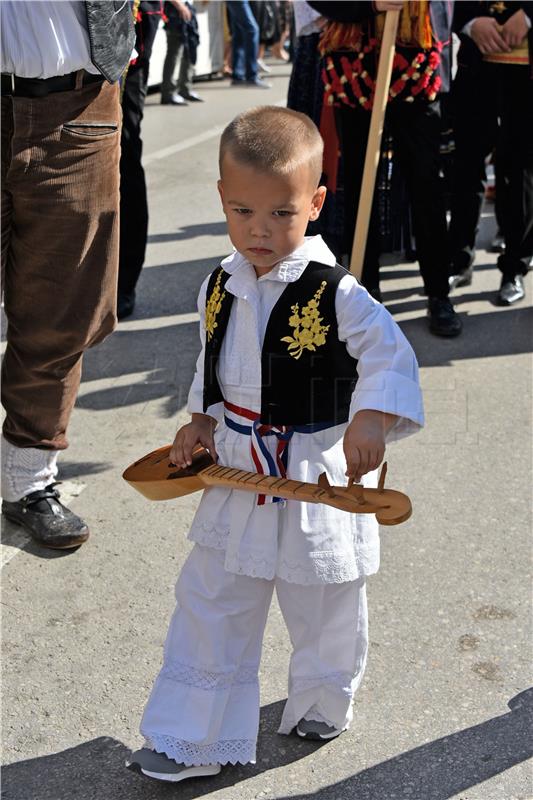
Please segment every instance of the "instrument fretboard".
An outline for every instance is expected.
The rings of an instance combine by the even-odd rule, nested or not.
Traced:
[[[277,477],[260,475],[242,470],[214,464],[198,473],[204,482],[210,485],[216,485],[251,491],[258,494],[265,494],[277,496],[289,499],[307,499],[316,502],[326,502],[329,498],[326,492],[315,484]]]

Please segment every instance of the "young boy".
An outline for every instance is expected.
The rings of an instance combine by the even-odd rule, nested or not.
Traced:
[[[304,238],[307,222],[318,218],[327,189],[320,185],[323,143],[313,121],[298,112],[266,105],[241,114],[224,131],[221,142],[219,191],[235,251],[203,284],[199,298],[202,348],[189,397],[190,422],[177,432],[170,456],[180,467],[190,464],[193,447],[200,442],[224,465],[315,483],[324,470],[334,485],[350,479],[374,486],[387,441],[415,432],[424,423],[415,354],[388,313],[339,265],[320,237]],[[326,506],[286,501],[216,487],[204,491],[189,536],[195,544],[181,572],[176,588],[177,606],[170,625],[162,667],[140,724],[147,746],[130,756],[129,767],[168,782],[218,773],[222,764],[255,762],[259,714],[258,673],[263,633],[274,586],[292,643],[288,698],[278,732],[316,739],[332,739],[348,727],[352,716],[352,700],[364,672],[367,650],[366,576],[379,568],[378,523],[369,515],[352,515]]]

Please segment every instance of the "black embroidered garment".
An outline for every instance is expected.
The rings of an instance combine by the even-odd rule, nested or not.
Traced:
[[[266,329],[261,356],[262,389],[261,402],[261,422],[270,425],[303,425],[330,422],[333,426],[347,421],[352,393],[357,379],[357,361],[349,355],[343,342],[339,341],[335,304],[336,287],[347,272],[340,266],[332,267],[311,261],[298,280],[288,284],[273,309]],[[204,412],[210,406],[224,399],[216,375],[216,368],[233,301],[233,296],[224,289],[229,276],[220,266],[210,277],[206,298],[206,338],[204,376]]]

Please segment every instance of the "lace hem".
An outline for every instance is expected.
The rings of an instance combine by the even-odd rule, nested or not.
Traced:
[[[207,744],[199,744],[152,732],[142,731],[148,747],[159,753],[163,753],[177,762],[186,766],[201,766],[213,764],[239,764],[255,763],[256,755],[256,741],[251,739],[222,740]]]
[[[342,583],[356,580],[366,573],[360,570],[356,561],[348,563],[345,556],[324,555],[317,559],[311,559],[312,567],[299,564],[292,564],[284,559],[279,562],[276,572],[277,576],[286,582],[306,585],[311,584],[334,583]]]
[[[164,663],[161,673],[161,678],[167,678],[186,685],[209,691],[224,691],[236,686],[244,686],[258,683],[258,667],[249,666],[241,667],[231,671],[219,671],[202,669],[177,661],[170,661]]]
[[[377,572],[379,567],[379,545],[366,548],[358,548],[356,554],[338,555],[328,552],[309,554],[307,564],[293,563],[281,557],[276,565],[275,558],[266,558],[249,554],[241,557],[238,552],[227,553],[229,531],[218,528],[210,523],[194,523],[188,536],[189,540],[204,546],[226,551],[225,569],[230,572],[251,577],[272,580],[277,577],[289,583],[304,585],[332,584],[350,582]]]
[[[341,672],[336,672],[323,675],[304,677],[293,677],[291,681],[291,694],[298,694],[316,688],[327,687],[335,689],[350,696],[353,694],[352,685],[354,678],[353,674]]]
[[[199,544],[221,550],[226,550],[227,542],[229,535],[229,530],[224,528],[217,527],[216,524],[206,523],[201,523],[193,521],[190,531],[187,538]]]

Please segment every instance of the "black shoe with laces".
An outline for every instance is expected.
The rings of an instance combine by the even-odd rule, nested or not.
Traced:
[[[53,483],[43,489],[30,493],[17,502],[9,502],[4,500],[2,504],[2,513],[10,521],[20,526],[37,542],[46,547],[54,549],[67,549],[77,547],[86,541],[89,536],[89,530],[84,521],[59,502],[60,495]]]
[[[445,337],[454,337],[460,334],[462,330],[462,323],[455,311],[452,304],[448,298],[440,298],[430,297],[428,300],[428,306],[429,328],[431,332],[437,335]]]

